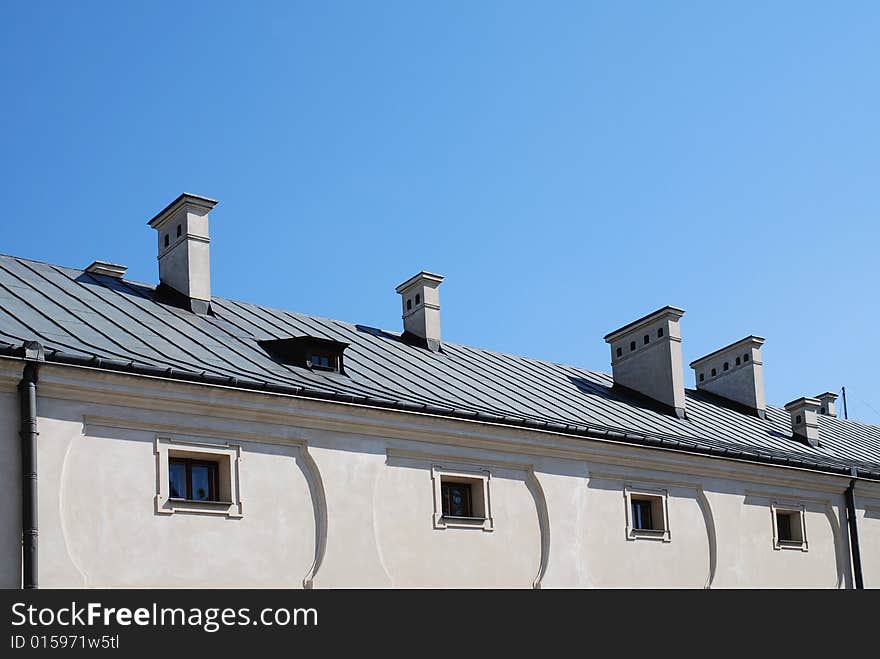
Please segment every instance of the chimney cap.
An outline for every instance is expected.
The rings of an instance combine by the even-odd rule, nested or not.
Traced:
[[[444,281],[444,277],[445,276],[424,271],[420,272],[396,287],[395,291],[399,294],[416,284],[423,282],[429,285],[439,285]]]
[[[181,194],[158,213],[148,222],[149,227],[156,228],[182,205],[188,204],[203,208],[208,212],[215,207],[218,201],[207,197],[186,192]]]
[[[751,335],[729,344],[691,362],[689,366],[694,370],[706,362],[726,351],[747,346],[751,346],[760,348],[766,340],[762,337]]]
[[[119,264],[115,264],[107,261],[96,260],[86,267],[84,271],[91,274],[102,275],[117,278],[122,278],[127,270],[127,266]]]
[[[784,409],[790,412],[799,408],[812,407],[818,408],[822,402],[819,399],[811,397],[802,397],[785,404]]]
[[[831,392],[825,392],[818,394],[814,397],[821,401],[830,399],[832,403],[839,397],[837,393]]]
[[[666,306],[605,335],[604,340],[610,343],[625,334],[636,329],[641,326],[655,321],[665,316],[669,316],[676,320],[683,316],[685,312],[683,309],[672,306]]]

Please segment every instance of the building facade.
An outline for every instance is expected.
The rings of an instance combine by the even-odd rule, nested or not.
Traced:
[[[141,284],[124,280],[125,267],[100,261],[80,270],[0,256],[0,418],[9,439],[0,451],[4,496],[0,498],[0,585],[7,587],[378,587],[687,587],[880,587],[880,428],[836,417],[834,394],[798,398],[782,408],[765,404],[760,337],[750,336],[691,363],[695,387],[687,388],[681,353],[681,310],[668,306],[608,334],[611,375],[441,341],[439,275],[422,272],[399,286],[404,331],[390,331],[227,300],[211,295],[208,215],[215,201],[184,193],[149,222],[158,235],[159,284]]]

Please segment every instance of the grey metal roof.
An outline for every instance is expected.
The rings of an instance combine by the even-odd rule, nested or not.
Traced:
[[[9,256],[0,256],[0,353],[15,355],[24,341],[38,341],[45,346],[47,361],[89,365],[126,371],[409,410],[525,426],[779,464],[811,467],[845,474],[854,465],[864,477],[880,478],[880,427],[824,416],[819,418],[821,446],[813,448],[791,437],[789,413],[770,405],[764,421],[703,392],[687,390],[687,419],[678,420],[637,396],[614,388],[610,374],[445,342],[440,354],[401,342],[400,333],[214,297],[211,316],[203,316],[178,308],[153,286]],[[345,375],[314,371],[275,362],[257,341],[309,335],[350,344],[345,351]]]

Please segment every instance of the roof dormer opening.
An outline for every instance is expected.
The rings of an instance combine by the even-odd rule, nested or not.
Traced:
[[[259,341],[260,346],[276,361],[290,366],[344,374],[343,352],[349,344],[319,337],[303,336]]]

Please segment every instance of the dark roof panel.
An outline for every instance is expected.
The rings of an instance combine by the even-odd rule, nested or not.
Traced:
[[[880,471],[880,427],[820,415],[821,446],[814,448],[792,439],[788,412],[769,405],[765,420],[723,404],[717,397],[694,390],[687,390],[687,419],[679,420],[634,395],[614,388],[610,374],[445,342],[441,354],[403,343],[399,333],[218,298],[212,300],[213,316],[201,316],[179,308],[154,287],[14,257],[0,255],[0,347],[8,352],[28,339],[42,342],[48,355],[63,353],[84,361],[93,357],[178,373],[206,374],[220,382],[231,378],[265,389],[307,388],[315,397],[350,397],[352,401],[413,410],[433,409],[466,418],[516,421],[528,427],[556,427],[579,433],[588,429],[611,431],[611,437],[647,436],[652,444],[694,448],[715,455],[746,453],[766,461],[797,460],[838,469],[851,465],[873,472]],[[288,365],[270,358],[259,341],[310,336],[345,344],[345,376]]]

